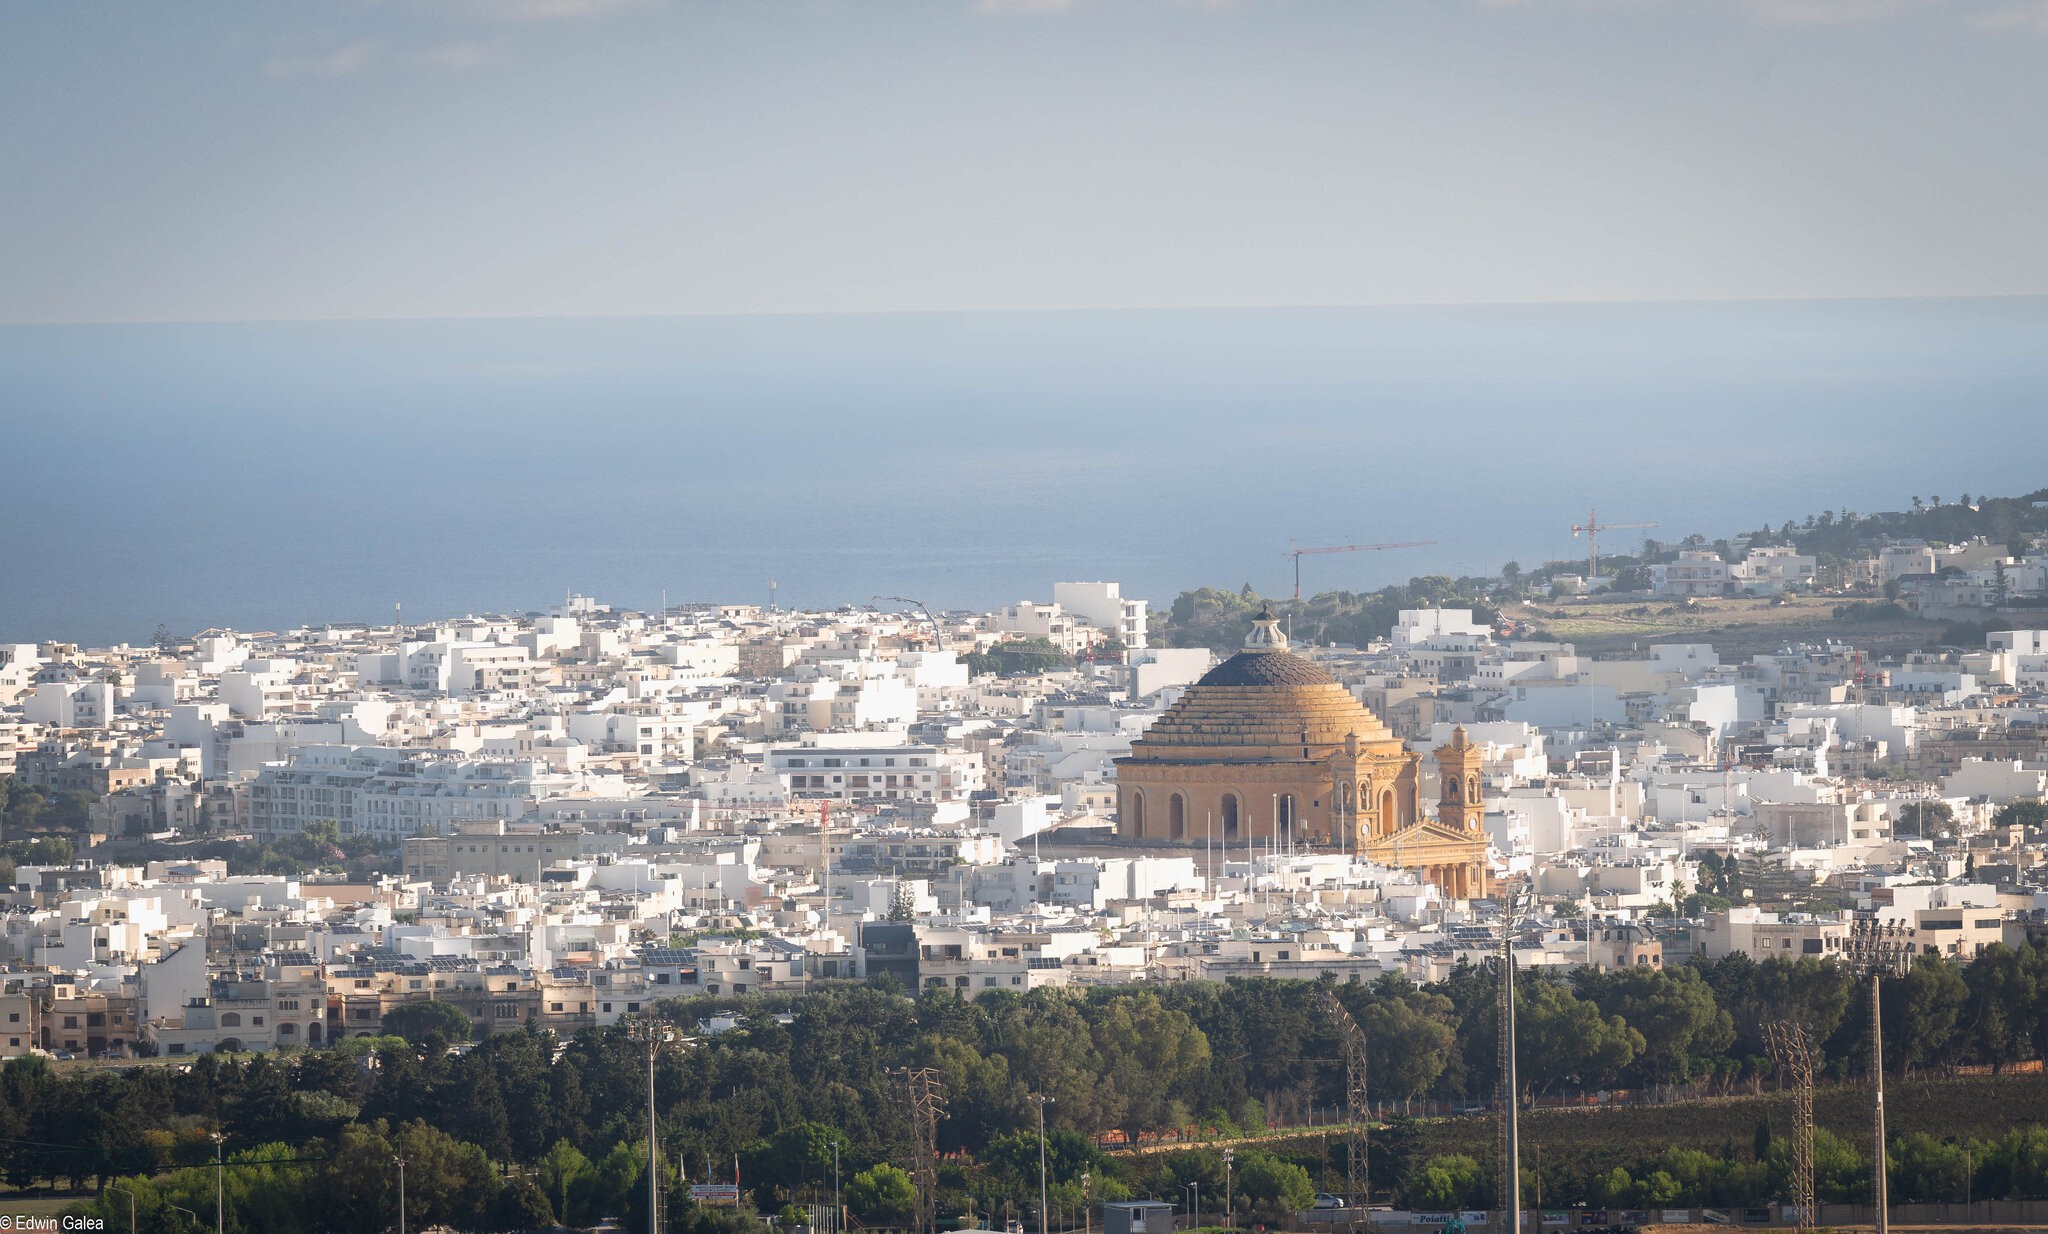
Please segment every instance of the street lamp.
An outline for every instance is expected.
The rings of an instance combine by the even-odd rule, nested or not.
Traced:
[[[1190,1201],[1189,1205],[1192,1224],[1191,1229],[1200,1229],[1199,1190],[1199,1181],[1187,1183],[1185,1189],[1190,1193]]]
[[[198,1214],[192,1210],[183,1207],[167,1201],[165,1206],[185,1214],[191,1219],[195,1227],[199,1226],[200,1222]]]
[[[402,1156],[394,1155],[393,1160],[398,1169],[398,1234],[405,1234],[406,1228],[405,1173],[407,1159]]]
[[[674,1027],[663,1023],[650,1014],[630,1021],[628,1025],[629,1038],[646,1046],[647,1052],[649,1151],[648,1174],[649,1234],[659,1234],[659,1193],[660,1165],[658,1127],[655,1096],[655,1063],[659,1049],[680,1039]]]
[[[1527,916],[1533,898],[1527,884],[1504,892],[1501,900],[1500,1009],[1500,1062],[1504,1095],[1502,1118],[1504,1151],[1502,1189],[1504,1230],[1509,1234],[1521,1234],[1521,1196],[1519,1170],[1519,1092],[1516,1065],[1516,1032],[1514,1012],[1514,961],[1512,945],[1518,927]]]
[[[1090,1207],[1090,1171],[1084,1170],[1081,1175],[1081,1181],[1083,1196],[1084,1234],[1092,1234],[1092,1213]]]
[[[136,1234],[136,1202],[134,1193],[130,1190],[111,1185],[108,1185],[107,1190],[121,1193],[127,1197],[130,1210],[131,1222],[131,1234]]]
[[[1223,1152],[1222,1157],[1226,1179],[1226,1229],[1234,1228],[1234,1206],[1231,1189],[1232,1169],[1234,1154],[1232,1149],[1226,1148]]]
[[[1886,975],[1903,972],[1909,967],[1913,944],[1909,935],[1901,932],[1899,926],[1861,918],[1851,923],[1849,936],[1844,945],[1843,961],[1870,978],[1870,1011],[1873,1139],[1872,1174],[1875,1234],[1888,1234],[1888,1146],[1885,1112],[1881,1012],[1881,981]]]
[[[216,1150],[217,1234],[224,1234],[224,1171],[223,1148],[225,1137],[221,1132],[215,1131],[211,1136]]]
[[[1052,1098],[1039,1094],[1032,1097],[1037,1107],[1038,1131],[1040,1144],[1041,1170],[1041,1202],[1040,1206],[1041,1228],[1040,1234],[1048,1234],[1049,1222],[1047,1207],[1048,1200],[1046,1139],[1044,1119],[1044,1107]]]
[[[840,1142],[836,1139],[832,1142],[834,1187],[834,1206],[830,1230],[832,1234],[837,1234],[842,1220],[842,1205],[840,1159]]]

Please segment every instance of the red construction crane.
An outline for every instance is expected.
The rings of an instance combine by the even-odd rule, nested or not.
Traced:
[[[1297,546],[1291,549],[1289,554],[1294,564],[1294,599],[1298,602],[1301,598],[1300,558],[1307,555],[1331,554],[1381,550],[1434,545],[1436,541],[1399,542],[1302,548]],[[1297,544],[1291,540],[1289,544]]]
[[[1648,529],[1658,527],[1658,522],[1646,521],[1611,523],[1599,523],[1594,511],[1590,509],[1587,524],[1572,526],[1571,531],[1575,539],[1583,532],[1589,539],[1589,557],[1588,580],[1598,577],[1597,557],[1597,543],[1599,532],[1626,529]]]

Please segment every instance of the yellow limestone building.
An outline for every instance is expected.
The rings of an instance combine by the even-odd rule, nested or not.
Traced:
[[[1242,845],[1274,840],[1355,851],[1378,863],[1418,870],[1456,898],[1488,893],[1480,751],[1468,743],[1462,726],[1436,754],[1441,792],[1435,819],[1425,818],[1420,797],[1420,755],[1410,753],[1382,722],[1323,669],[1293,653],[1269,608],[1257,617],[1242,649],[1197,682],[1116,761],[1120,836],[1137,839]]]

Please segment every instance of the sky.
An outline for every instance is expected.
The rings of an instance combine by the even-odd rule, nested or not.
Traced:
[[[0,15],[0,324],[2009,295],[2048,293],[2048,0],[298,0],[288,3],[10,4]]]

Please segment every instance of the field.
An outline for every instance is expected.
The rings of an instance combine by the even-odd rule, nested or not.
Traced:
[[[1630,1167],[1667,1147],[1679,1146],[1719,1152],[1731,1143],[1746,1154],[1760,1122],[1768,1120],[1779,1135],[1791,1125],[1791,1096],[1769,1092],[1656,1106],[1532,1110],[1523,1114],[1520,1123],[1525,1155],[1555,1177],[1591,1175],[1617,1166]],[[1888,1080],[1886,1094],[1889,1136],[1922,1130],[1937,1137],[1994,1138],[2019,1125],[2048,1121],[2048,1074]],[[1376,1138],[1401,1140],[1410,1163],[1457,1152],[1485,1160],[1495,1152],[1498,1123],[1490,1114],[1414,1121],[1405,1128],[1376,1128]],[[1821,1086],[1815,1093],[1815,1123],[1857,1144],[1867,1140],[1872,1096],[1866,1085],[1856,1083]],[[1316,1152],[1336,1139],[1327,1132],[1266,1136],[1275,1149]]]
[[[1778,601],[1753,598],[1720,598],[1695,601],[1692,606],[1665,600],[1574,600],[1505,606],[1502,616],[1525,622],[1587,654],[1624,652],[1658,642],[1712,643],[1725,662],[1775,650],[1790,642],[1816,642],[1828,637],[1852,643],[1873,656],[1934,645],[1941,635],[1942,623],[1909,618],[1854,622],[1834,617],[1836,605],[1857,602],[1829,596],[1797,596]]]

